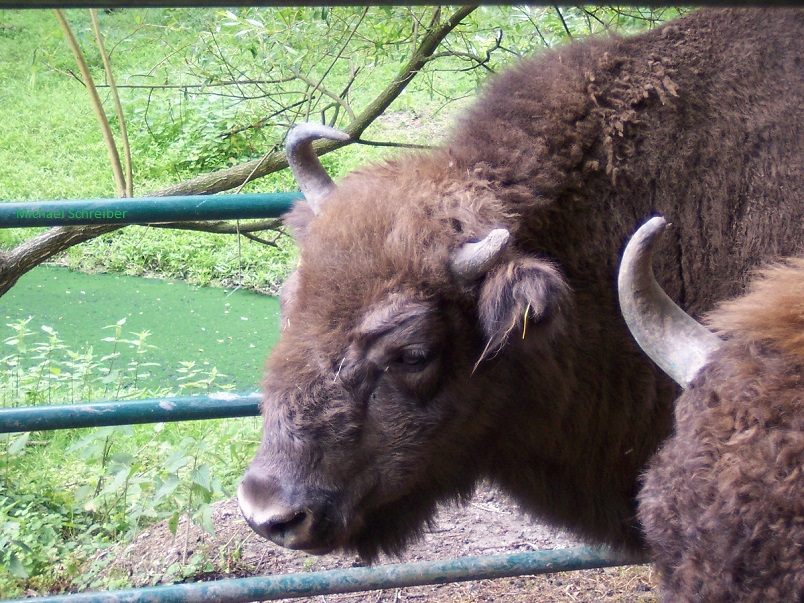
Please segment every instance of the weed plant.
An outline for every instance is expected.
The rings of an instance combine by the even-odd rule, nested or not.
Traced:
[[[127,543],[142,527],[164,519],[175,534],[182,514],[212,533],[210,502],[232,494],[234,487],[257,443],[259,426],[254,418],[230,420],[7,434],[0,437],[0,596],[13,597],[32,591],[39,593],[124,585],[124,577],[107,575],[102,567],[86,563],[98,550],[113,543]],[[216,368],[199,369],[193,361],[179,362],[177,388],[152,390],[140,387],[141,378],[154,363],[148,362],[148,332],[126,333],[124,319],[106,328],[110,334],[102,340],[111,346],[112,352],[101,356],[91,347],[75,351],[65,345],[54,328],[44,326],[35,331],[28,319],[8,325],[11,334],[3,340],[4,355],[0,359],[0,391],[2,407],[28,406],[94,400],[120,400],[211,392],[231,389]]]

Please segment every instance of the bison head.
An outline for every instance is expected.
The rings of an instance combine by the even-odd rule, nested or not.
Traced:
[[[547,343],[560,335],[570,297],[564,279],[548,261],[517,252],[515,218],[504,210],[487,183],[454,167],[446,150],[367,168],[350,175],[336,187],[322,169],[312,149],[312,140],[322,137],[344,139],[342,134],[328,128],[302,125],[288,137],[288,159],[308,202],[299,204],[287,218],[301,249],[300,261],[281,293],[283,333],[268,362],[262,405],[264,429],[261,445],[238,490],[240,505],[247,522],[259,534],[283,546],[315,553],[341,548],[372,559],[381,551],[396,552],[429,521],[439,500],[465,498],[496,461],[490,450],[511,445],[501,426],[509,423],[513,394],[552,369]],[[530,366],[541,348],[545,350],[542,362]],[[549,379],[542,379],[542,389],[550,390]]]

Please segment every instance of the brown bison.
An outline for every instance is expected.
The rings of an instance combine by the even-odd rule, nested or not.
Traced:
[[[650,272],[650,252],[657,237],[664,229],[663,220],[656,218],[639,230],[626,252],[620,278],[625,317],[640,342],[687,390],[676,400],[674,431],[648,465],[639,499],[639,518],[661,574],[663,596],[666,601],[714,603],[804,601],[804,258],[789,260],[761,272],[745,296],[721,305],[707,319],[722,340],[687,317],[661,293]]]
[[[594,541],[633,551],[643,549],[635,505],[639,473],[670,429],[676,387],[634,345],[617,307],[616,274],[622,246],[644,216],[660,212],[676,222],[675,238],[664,246],[658,270],[671,293],[695,314],[741,290],[746,268],[766,257],[802,251],[802,69],[799,61],[804,11],[700,11],[642,36],[572,44],[497,75],[442,147],[360,169],[334,185],[313,153],[312,138],[345,136],[325,126],[296,129],[288,136],[289,161],[308,203],[298,204],[287,218],[301,248],[300,262],[282,292],[284,331],[270,357],[263,385],[263,441],[238,490],[242,512],[253,530],[283,546],[313,552],[344,548],[372,560],[380,551],[397,552],[424,528],[441,500],[466,500],[479,480],[486,478],[512,494],[527,511]]]

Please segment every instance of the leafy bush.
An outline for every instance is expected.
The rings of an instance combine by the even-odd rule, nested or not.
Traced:
[[[150,523],[164,519],[175,533],[182,513],[207,530],[213,531],[210,502],[233,493],[235,484],[258,442],[257,420],[232,420],[103,428],[0,435],[0,592],[13,597],[28,591],[49,592],[92,586],[122,586],[121,577],[105,577],[102,567],[84,565],[97,550],[114,542],[125,542]],[[148,333],[124,333],[125,319],[108,327],[113,352],[98,358],[91,347],[77,351],[68,349],[50,326],[34,332],[28,319],[9,325],[12,334],[2,342],[11,351],[0,359],[0,388],[4,407],[99,399],[128,399],[230,389],[215,368],[201,370],[191,361],[179,363],[179,385],[176,391],[143,389],[136,384],[148,366]],[[124,345],[134,347],[133,355],[125,361],[118,350]]]
[[[136,226],[132,226],[97,238],[67,252],[65,258],[68,267],[87,272],[104,271],[140,276],[158,276],[185,280],[196,285],[239,286],[271,293],[276,293],[295,260],[296,248],[290,237],[264,231],[261,235],[264,239],[275,240],[275,246],[270,246],[244,240],[238,246],[234,236],[207,233],[201,234],[190,231],[168,231]]]

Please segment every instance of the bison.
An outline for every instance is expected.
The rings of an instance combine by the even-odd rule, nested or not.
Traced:
[[[381,552],[398,553],[429,524],[440,501],[466,501],[478,480],[488,479],[512,495],[526,511],[592,541],[637,553],[644,545],[635,515],[639,473],[670,430],[676,386],[647,359],[631,338],[617,307],[616,272],[624,243],[644,216],[662,212],[676,223],[675,236],[663,248],[657,270],[670,292],[695,314],[741,290],[747,269],[764,258],[802,251],[802,69],[799,61],[804,10],[702,10],[641,36],[576,43],[521,63],[495,77],[443,145],[359,169],[335,185],[317,160],[312,141],[321,137],[345,140],[345,135],[325,126],[298,127],[287,136],[288,159],[307,202],[297,204],[286,219],[300,247],[300,261],[281,291],[284,331],[271,353],[262,385],[263,440],[237,491],[242,513],[254,531],[282,546],[314,553],[343,549],[373,561]]]
[[[651,250],[665,223],[656,217],[639,230],[626,251],[620,278],[625,318],[641,345],[686,388],[675,404],[674,430],[648,465],[639,497],[638,515],[661,576],[663,599],[669,602],[733,602],[804,601],[804,258],[791,259],[760,272],[746,295],[721,305],[707,319],[720,338],[690,319],[662,293],[649,271]]]

